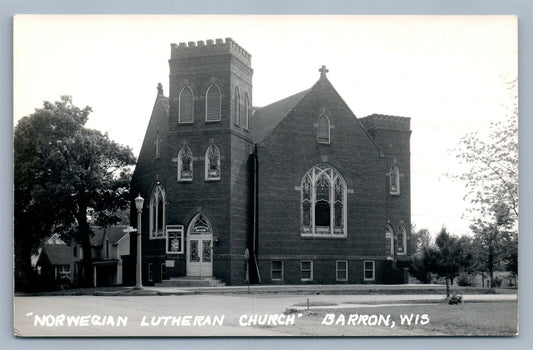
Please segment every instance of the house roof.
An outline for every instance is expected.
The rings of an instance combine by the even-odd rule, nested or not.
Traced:
[[[110,243],[115,244],[125,235],[128,235],[123,231],[128,227],[124,225],[116,225],[105,228],[98,226],[91,226],[91,229],[94,234],[90,239],[92,246],[99,246],[103,244],[103,239],[105,233]]]
[[[255,142],[261,142],[291,111],[298,103],[311,89],[308,89],[268,105],[261,108],[256,108],[250,119],[250,131]]]
[[[43,252],[45,253],[49,260],[51,265],[68,265],[74,262],[73,252],[72,247],[64,244],[45,244],[43,248]]]

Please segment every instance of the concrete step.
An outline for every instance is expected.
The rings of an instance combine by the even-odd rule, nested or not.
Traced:
[[[175,287],[179,288],[184,287],[219,287],[227,285],[219,280],[213,277],[174,277],[167,280],[164,280],[160,283],[156,283],[154,287]]]

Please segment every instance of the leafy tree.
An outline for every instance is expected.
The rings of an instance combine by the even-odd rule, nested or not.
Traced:
[[[46,102],[31,115],[21,119],[15,128],[14,136],[15,225],[16,275],[22,283],[31,273],[30,256],[40,245],[41,240],[52,232],[60,232],[67,240],[74,239],[83,245],[84,286],[92,286],[92,262],[90,240],[91,231],[88,220],[89,208],[97,214],[99,223],[111,224],[117,220],[115,213],[116,209],[125,209],[129,204],[129,196],[128,189],[131,176],[131,167],[135,161],[131,150],[110,140],[107,135],[95,130],[84,128],[92,108],[88,107],[81,109],[73,105],[71,97],[63,95],[60,100],[54,103]],[[19,289],[24,285],[19,283]]]
[[[424,261],[424,254],[427,249],[432,245],[432,241],[430,232],[424,228],[417,231],[413,228],[411,232],[412,232],[411,240],[413,247],[412,246],[413,255],[413,262],[410,268],[410,273],[416,277],[419,280],[427,284],[430,280],[429,270]]]
[[[446,284],[446,293],[448,298],[450,295],[450,282],[453,286],[453,281],[463,270],[467,269],[470,263],[472,256],[469,249],[470,243],[469,238],[465,236],[458,238],[450,235],[444,227],[443,227],[435,240],[435,245],[424,248],[424,255],[423,260],[429,271],[437,274],[445,278]]]
[[[518,272],[517,259],[518,261],[518,242],[516,233],[513,230],[515,219],[512,209],[507,206],[506,202],[498,202],[491,207],[491,216],[487,219],[478,219],[471,225],[471,229],[474,233],[474,243],[477,248],[476,253],[482,271],[488,271],[492,289],[495,285],[494,280],[494,271],[497,266],[503,263],[508,262],[510,268],[516,273]]]
[[[510,209],[509,214],[517,218],[518,214],[518,106],[515,103],[509,110],[508,114],[503,121],[490,124],[490,136],[485,140],[476,132],[469,133],[461,139],[458,146],[453,152],[460,163],[467,166],[468,170],[461,174],[450,175],[454,178],[464,181],[468,190],[465,199],[469,200],[472,205],[469,210],[475,219],[489,216],[493,206],[497,203],[503,203]],[[509,89],[513,94],[516,82],[512,82]]]

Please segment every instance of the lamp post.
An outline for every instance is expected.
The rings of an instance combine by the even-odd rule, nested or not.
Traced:
[[[140,196],[140,192],[138,196],[135,200],[135,204],[137,211],[137,248],[136,271],[136,284],[134,289],[143,289],[142,282],[141,263],[142,259],[141,248],[141,216],[144,199]]]

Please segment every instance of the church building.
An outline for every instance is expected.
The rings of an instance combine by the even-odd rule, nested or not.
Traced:
[[[179,277],[214,278],[231,285],[251,283],[274,284],[320,284],[407,283],[407,268],[410,262],[410,118],[376,114],[357,118],[327,78],[327,69],[322,65],[317,82],[308,89],[261,108],[253,107],[251,55],[230,38],[171,44],[169,93],[166,97],[160,85],[131,184],[132,201],[139,194],[145,199],[142,215],[142,266],[143,284],[148,285]],[[130,222],[136,223],[137,214],[133,205]],[[136,255],[135,239],[131,238],[131,255]]]

